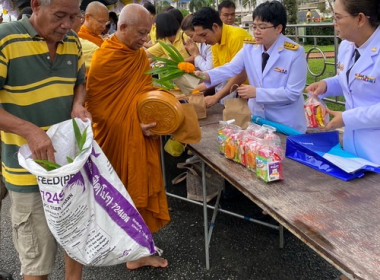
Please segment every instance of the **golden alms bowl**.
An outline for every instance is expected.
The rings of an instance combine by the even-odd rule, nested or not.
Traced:
[[[138,116],[141,123],[148,124],[156,121],[156,125],[154,128],[150,129],[152,133],[160,135],[165,135],[170,134],[177,130],[180,125],[184,119],[184,113],[180,103],[175,96],[167,92],[163,91],[156,90],[147,92],[141,95],[138,104]]]

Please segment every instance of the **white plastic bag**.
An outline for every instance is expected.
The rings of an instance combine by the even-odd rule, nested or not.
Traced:
[[[82,133],[87,126],[87,137],[83,148],[88,148],[75,158],[78,151],[73,128],[72,119],[55,125],[47,131],[56,151],[56,161],[61,167],[51,171],[47,171],[33,160],[28,144],[23,146],[19,149],[18,158],[20,165],[36,176],[42,197],[45,214],[51,232],[70,257],[85,265],[101,266],[106,265],[113,265],[138,259],[155,253],[156,251],[151,233],[135,207],[133,202],[119,178],[99,146],[94,140],[90,122],[83,123],[80,119],[75,119]],[[67,163],[67,155],[75,160],[71,163]]]

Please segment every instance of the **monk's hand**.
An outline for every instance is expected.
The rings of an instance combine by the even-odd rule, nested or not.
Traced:
[[[149,136],[153,136],[156,135],[149,130],[157,125],[156,124],[155,122],[147,124],[140,123],[141,128],[144,136],[151,137]]]
[[[85,122],[89,119],[90,121],[92,118],[90,113],[83,105],[79,104],[74,104],[73,107],[71,114],[71,117],[74,118],[76,117],[81,119],[81,120]]]
[[[333,111],[329,109],[326,109],[327,111],[333,118],[324,128],[321,128],[321,130],[325,131],[343,127],[345,126],[343,119],[342,112],[340,111]]]
[[[255,98],[256,96],[256,87],[249,85],[243,84],[237,88],[238,95],[242,98],[247,99],[251,98]]]

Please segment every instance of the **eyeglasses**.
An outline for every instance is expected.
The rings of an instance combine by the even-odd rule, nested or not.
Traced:
[[[270,28],[274,28],[277,26],[271,25],[273,26],[268,26],[256,25],[252,25],[253,30],[256,31],[263,31]]]
[[[356,13],[358,14],[348,15],[333,15],[333,19],[335,22],[339,22],[342,19],[346,17],[355,17],[359,15],[361,13]],[[369,19],[370,19],[370,16],[364,16]]]
[[[229,13],[231,14],[227,13],[222,13],[221,16],[226,18],[231,17],[235,17],[236,14],[234,13]]]
[[[341,19],[352,16],[350,15],[342,15],[344,16],[340,15],[333,15],[333,19],[335,22],[339,22]]]

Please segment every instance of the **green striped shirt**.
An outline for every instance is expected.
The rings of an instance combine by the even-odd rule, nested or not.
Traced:
[[[85,71],[81,45],[76,34],[71,31],[58,44],[54,61],[51,61],[47,43],[35,30],[27,17],[23,17],[21,21],[0,24],[0,106],[6,111],[20,118],[31,122],[45,130],[54,124],[71,118],[74,86],[85,83]],[[18,165],[17,153],[20,146],[26,144],[26,140],[20,136],[2,131],[1,135],[2,147],[2,174],[7,188],[13,191],[24,192],[38,192],[37,182],[35,177]]]

